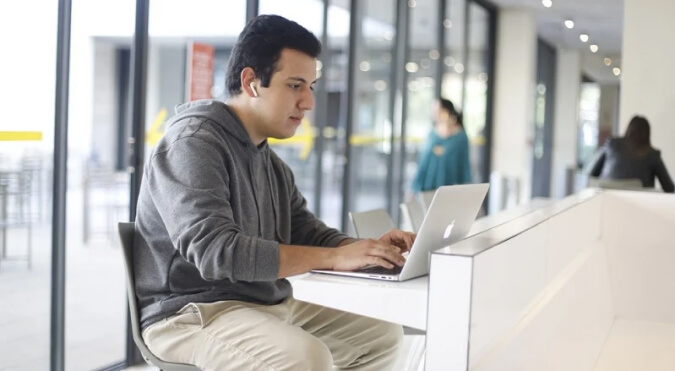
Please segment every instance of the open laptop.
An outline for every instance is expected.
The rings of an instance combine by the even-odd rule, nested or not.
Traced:
[[[312,270],[312,272],[383,280],[402,281],[429,274],[430,252],[449,245],[466,237],[478,213],[489,188],[489,183],[479,184],[457,185],[440,187],[436,192],[427,211],[414,243],[403,266],[390,269],[378,266],[368,267],[355,271]]]

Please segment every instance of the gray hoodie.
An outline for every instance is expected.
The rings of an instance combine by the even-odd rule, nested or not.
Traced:
[[[134,272],[143,328],[176,312],[188,303],[238,300],[263,304],[277,304],[293,293],[287,279],[277,279],[279,264],[279,244],[335,247],[347,236],[321,222],[306,207],[306,201],[296,187],[291,169],[268,147],[266,140],[257,148],[252,142],[241,121],[224,102],[203,100],[177,106],[177,115],[167,122],[167,131],[154,149],[145,167],[138,203],[134,249]]]

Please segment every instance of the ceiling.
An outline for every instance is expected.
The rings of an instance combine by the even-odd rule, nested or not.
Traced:
[[[595,80],[604,83],[617,83],[620,81],[612,73],[611,69],[604,65],[604,57],[612,58],[612,67],[620,66],[623,28],[623,16],[624,0],[552,0],[553,6],[549,8],[544,7],[541,0],[488,0],[500,9],[511,8],[532,9],[535,13],[539,36],[544,40],[556,47],[567,49],[579,49],[582,53],[582,67],[585,73]],[[575,24],[573,29],[567,29],[564,24],[565,19],[572,19]],[[583,43],[579,37],[583,33],[589,35],[589,42]],[[590,44],[598,45],[598,52],[594,54],[590,51]]]
[[[544,7],[541,0],[489,0],[499,8],[527,8],[535,11],[540,37],[557,47],[589,50],[589,44],[595,44],[599,46],[599,52],[613,55],[620,54],[622,43],[623,21],[623,0],[553,0],[553,6],[549,8]],[[574,29],[567,29],[563,23],[566,19],[572,19],[575,23]],[[579,35],[583,33],[588,34],[590,38],[588,43],[580,42]]]

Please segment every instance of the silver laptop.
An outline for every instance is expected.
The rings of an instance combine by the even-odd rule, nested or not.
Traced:
[[[435,193],[416,238],[403,266],[390,269],[378,266],[368,267],[355,271],[312,270],[312,272],[347,276],[396,281],[402,281],[429,274],[430,252],[449,245],[466,237],[478,213],[489,188],[489,183],[480,184],[458,185],[440,187]]]

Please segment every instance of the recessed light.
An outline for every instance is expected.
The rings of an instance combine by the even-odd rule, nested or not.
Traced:
[[[615,76],[619,76],[621,73],[621,69],[617,67],[614,67],[613,69],[613,73]]]
[[[590,37],[586,34],[580,34],[580,36],[579,36],[581,41],[585,43],[588,42],[589,38]]]
[[[611,58],[606,57],[605,59],[604,57],[604,63],[606,66],[610,66],[612,63],[612,62]]]
[[[542,0],[543,7],[544,6],[548,8],[550,8],[553,4],[552,0]]]
[[[575,28],[574,27],[574,21],[570,19],[564,21],[564,25],[569,29]]]
[[[599,48],[598,49],[598,45],[593,44],[591,45],[590,46],[590,50],[594,53],[596,53],[597,52]]]

